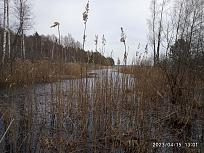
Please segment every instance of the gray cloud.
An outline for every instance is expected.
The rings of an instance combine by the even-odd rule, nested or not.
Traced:
[[[107,41],[107,45],[106,47],[107,51],[106,55],[109,55],[112,50],[114,51],[114,59],[120,57],[121,61],[123,59],[124,49],[122,43],[120,43],[120,27],[123,26],[127,36],[127,45],[130,47],[129,56],[134,56],[138,43],[141,42],[143,49],[145,45],[147,38],[146,36],[147,32],[147,23],[146,21],[149,16],[149,6],[150,0],[96,0],[94,1],[90,0],[90,12],[88,21],[87,26],[87,34],[86,49],[88,50],[95,49],[93,41],[96,33],[98,35],[101,43],[102,34],[106,34],[105,35]],[[32,2],[34,15],[35,23],[34,27],[31,32],[37,31],[41,34],[57,34],[56,29],[51,29],[49,28],[52,23],[57,20],[61,23],[61,29],[62,35],[66,35],[67,33],[71,33],[74,38],[82,42],[83,27],[82,14],[87,1],[83,0],[36,0]],[[130,57],[129,60],[133,60]]]

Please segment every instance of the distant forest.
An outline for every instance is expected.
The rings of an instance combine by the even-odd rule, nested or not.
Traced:
[[[73,63],[77,62],[78,63],[91,63],[105,65],[114,65],[114,61],[111,57],[105,58],[101,53],[97,52],[87,52],[83,50],[79,41],[75,41],[73,37],[69,34],[65,37],[61,37],[61,44],[59,44],[58,39],[55,35],[47,35],[49,36],[39,35],[37,32],[32,35],[28,36],[25,36],[25,59],[34,60],[41,60],[43,59],[48,60],[53,62],[56,61],[61,61],[67,63],[71,62]],[[17,38],[21,36],[18,36],[12,32],[10,33],[11,41],[11,49],[10,60],[14,60],[18,58],[23,58],[23,52],[22,52],[20,39]],[[1,28],[0,33],[1,36],[0,41],[1,43],[0,47],[1,53],[0,51],[0,56],[2,59],[3,41],[3,28]],[[8,55],[4,56],[8,58]],[[8,52],[5,53],[8,54]]]

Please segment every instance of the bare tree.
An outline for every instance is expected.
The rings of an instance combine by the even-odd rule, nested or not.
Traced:
[[[3,30],[4,28],[3,37],[3,52],[2,59],[2,63],[3,65],[5,61],[6,51],[6,46],[7,42],[6,38],[7,30],[6,21],[7,17],[6,19],[7,15],[6,16],[7,12],[7,2],[9,1],[5,0],[4,1],[4,8],[3,23]]]
[[[11,54],[11,45],[10,32],[10,0],[7,0],[7,27],[8,39],[7,37],[8,41],[8,57],[10,60]]]
[[[151,7],[152,19],[153,20],[149,21],[150,26],[150,30],[151,36],[150,37],[151,41],[150,39],[152,46],[153,44],[153,50],[154,56],[153,54],[154,58],[154,63],[156,63],[156,38],[155,34],[156,36],[155,30],[156,32],[155,28],[156,30],[156,16],[157,18],[156,13],[157,15],[156,10],[157,1],[156,0],[152,0],[151,4],[152,2]]]
[[[167,4],[167,0],[162,0],[162,4],[158,3],[158,0],[152,0],[151,7],[152,18],[149,22],[150,36],[150,43],[153,47],[154,59],[154,64],[158,63],[160,58],[160,53],[162,42],[163,41],[162,38],[164,25],[163,24],[164,17],[165,7]]]
[[[18,29],[20,29],[20,39],[21,45],[20,43],[21,47],[21,54],[24,59],[26,58],[25,45],[25,31],[29,29],[31,26],[31,12],[30,5],[28,0],[15,0],[15,7],[16,17],[18,21]]]
[[[163,0],[161,8],[160,19],[159,20],[158,35],[157,42],[158,40],[157,45],[157,52],[156,50],[157,53],[156,58],[157,62],[159,62],[160,52],[160,47],[161,43],[162,39],[161,41],[162,28],[163,18],[164,8],[166,1],[167,0]]]
[[[204,13],[203,15],[204,2],[201,0],[177,0],[174,7],[175,9],[174,13],[173,18],[168,18],[172,20],[168,22],[168,26],[169,31],[162,31],[166,38],[170,38],[166,40],[166,44],[170,51],[169,52],[168,56],[160,65],[166,76],[170,90],[172,103],[182,104],[182,93],[188,91],[189,91],[193,88],[195,88],[194,83],[197,72],[202,80],[202,71],[204,70],[202,62],[203,56],[203,51],[204,35],[203,30],[204,24],[203,19]],[[169,33],[171,33],[169,37]],[[191,102],[190,100],[187,102]],[[163,26],[164,28],[164,23]]]
[[[4,13],[3,18],[3,31],[4,29],[3,34],[3,51],[2,60],[2,64],[4,64],[5,60],[5,58],[7,54],[6,52],[8,52],[8,58],[10,58],[10,32],[9,19],[10,13],[9,15],[10,11],[9,2],[11,1],[7,0],[4,0],[3,2],[4,8],[3,15]]]
[[[50,35],[52,36],[48,36],[49,40],[52,42],[52,46],[50,51],[51,53],[51,59],[53,62],[54,58],[54,53],[56,46],[57,41],[57,37],[54,35]]]

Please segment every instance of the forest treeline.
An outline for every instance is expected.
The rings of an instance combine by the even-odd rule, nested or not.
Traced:
[[[9,55],[8,56],[8,52],[6,52],[5,61],[9,62],[9,61],[18,59],[27,59],[32,61],[37,60],[48,60],[52,62],[77,63],[81,63],[82,64],[87,63],[91,64],[110,65],[114,65],[114,62],[112,58],[105,58],[101,53],[97,52],[87,51],[87,52],[82,49],[79,41],[75,41],[73,37],[69,34],[68,35],[68,36],[61,37],[61,44],[58,43],[58,38],[54,35],[47,35],[49,36],[39,35],[36,31],[33,35],[25,36],[25,58],[23,56],[23,52],[22,52],[20,39],[17,39],[16,43],[11,47],[13,48],[10,53],[10,59],[8,59]],[[1,37],[0,56],[1,58],[3,55],[3,51],[2,53],[3,47],[3,28],[1,28],[0,33]],[[15,33],[11,32],[10,34],[11,42],[14,42],[17,36],[16,37]]]
[[[12,32],[10,33],[11,47],[10,55],[8,55],[8,51],[6,49],[5,55],[4,62],[1,62],[0,75],[0,85],[3,86],[8,85],[12,86],[18,84],[23,84],[41,82],[51,82],[56,81],[60,79],[76,78],[86,76],[86,72],[85,68],[88,64],[89,69],[95,65],[109,66],[114,65],[114,60],[109,57],[104,57],[100,52],[85,51],[81,48],[81,44],[77,41],[75,41],[71,35],[66,36],[61,38],[61,44],[59,44],[57,37],[53,35],[49,36],[40,35],[36,32],[34,35],[24,36],[24,45],[26,47],[22,50],[21,40],[19,36]],[[0,54],[1,60],[3,56],[3,41],[1,38],[1,43],[0,47],[1,51]],[[2,37],[4,31],[1,27],[0,34]],[[8,44],[6,44],[6,48],[8,48]]]
[[[43,36],[45,35],[40,35],[36,32],[31,35],[27,35],[28,31],[32,28],[35,22],[33,18],[31,1],[27,0],[4,0],[0,2],[0,85],[4,84],[8,85],[19,84],[41,82],[55,81],[61,78],[74,77],[80,77],[86,74],[84,69],[88,66],[90,67],[94,65],[101,65],[105,66],[114,65],[114,60],[110,57],[106,57],[101,53],[97,51],[86,51],[79,41],[75,41],[71,34],[64,36],[60,34],[59,23],[54,21],[54,25],[47,28],[54,28],[58,25],[58,30],[59,36],[51,35]],[[46,24],[52,24],[51,22]],[[86,72],[87,74],[87,67]]]
[[[80,43],[80,42],[74,40],[72,36],[69,34],[66,36],[61,36],[59,33],[59,37],[53,36],[55,35],[50,36],[46,36],[40,35],[36,32],[35,34],[28,36],[26,35],[33,26],[35,22],[33,18],[31,1],[25,0],[5,0],[0,2],[1,7],[0,12],[0,53],[1,65],[7,62],[12,62],[17,59],[22,59],[37,60],[46,59],[53,62],[76,62],[81,64],[88,63],[104,65],[113,65],[114,63],[113,59],[109,58],[105,58],[102,54],[98,52],[88,51],[86,52]],[[58,22],[53,22],[58,24]]]

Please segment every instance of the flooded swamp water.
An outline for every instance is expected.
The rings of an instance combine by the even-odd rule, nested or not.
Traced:
[[[186,153],[190,152],[197,153],[204,153],[204,126],[203,117],[204,112],[203,108],[192,109],[191,106],[183,111],[169,102],[168,98],[156,97],[157,101],[146,100],[137,89],[137,80],[130,75],[119,73],[111,69],[105,69],[103,70],[95,70],[92,78],[71,79],[53,83],[39,84],[20,88],[10,89],[0,89],[0,135],[2,139],[0,141],[0,152],[5,153],[90,153],[94,152],[109,153],[167,153]],[[203,100],[203,94],[199,94],[195,96],[201,101]],[[180,114],[184,118],[178,119]]]

